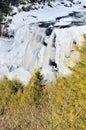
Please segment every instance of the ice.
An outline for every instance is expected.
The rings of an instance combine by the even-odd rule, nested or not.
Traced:
[[[41,71],[41,72],[44,76],[45,80],[49,81],[48,82],[52,81],[55,77],[58,77],[58,73],[60,73],[63,75],[67,75],[73,73],[68,69],[69,65],[70,67],[74,67],[75,63],[72,61],[79,60],[79,57],[80,59],[79,53],[73,50],[74,43],[75,43],[79,46],[81,46],[81,42],[83,41],[83,34],[86,33],[86,29],[85,14],[86,16],[85,9],[82,7],[86,4],[85,0],[81,0],[81,4],[79,4],[77,0],[74,0],[75,4],[69,1],[65,0],[64,1],[64,5],[59,2],[61,1],[51,2],[52,8],[45,4],[43,8],[41,8],[44,5],[35,5],[40,8],[38,10],[31,10],[27,12],[21,11],[20,13],[16,7],[13,7],[13,12],[18,14],[11,16],[7,16],[7,21],[8,19],[12,19],[12,23],[9,24],[9,29],[8,27],[9,32],[14,31],[14,38],[7,38],[1,37],[0,40],[0,79],[5,75],[10,79],[16,78],[20,80],[25,84],[27,84],[31,76],[33,70],[36,68],[40,67]],[[42,21],[46,26],[46,23],[50,23],[48,28],[52,28],[52,33],[48,36],[46,35],[46,31],[47,27],[39,27],[39,25]],[[69,16],[69,14],[75,12],[80,12],[80,18]],[[77,22],[78,24],[78,21],[82,23],[81,26],[72,25],[71,23],[73,22]],[[62,17],[58,20],[56,20],[56,18],[60,18],[58,17]],[[68,7],[65,6],[66,3]],[[61,28],[61,27],[65,27],[66,28]],[[70,4],[72,4],[71,8]],[[51,24],[53,21],[53,25]],[[68,25],[68,27],[65,26]]]

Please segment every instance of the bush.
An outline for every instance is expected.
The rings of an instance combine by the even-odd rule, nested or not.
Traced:
[[[0,111],[2,112],[3,111],[4,112],[5,107],[9,104],[10,100],[14,94],[16,94],[19,90],[23,91],[23,86],[19,81],[15,80],[12,81],[8,80],[8,78],[4,76],[2,80],[0,82]]]

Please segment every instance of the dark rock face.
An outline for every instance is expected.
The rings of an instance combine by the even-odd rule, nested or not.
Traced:
[[[48,21],[50,22],[42,22],[38,23],[38,26],[42,28],[47,28],[52,25],[52,26],[56,23],[54,22],[50,21],[52,22]]]
[[[22,10],[26,12],[31,10],[31,6],[24,7],[23,5]]]
[[[52,8],[54,7],[49,3],[48,2],[48,6]]]
[[[67,25],[59,25],[53,27],[55,28],[63,29],[71,27],[71,24]]]
[[[47,28],[45,34],[46,32],[46,36],[52,35],[51,34],[53,30],[52,28]]]
[[[57,68],[57,63],[56,65],[55,61],[52,61],[50,58],[49,63],[49,65],[51,66],[55,66],[53,67]]]
[[[47,43],[44,41],[43,40],[43,45],[46,46],[47,46]]]
[[[18,13],[16,11],[15,13],[11,13],[10,16],[12,16],[12,17]]]
[[[76,41],[72,41],[74,42],[72,43],[76,45],[78,43]]]
[[[42,22],[42,23],[39,24],[39,27],[44,28],[46,28],[50,26],[50,24]]]
[[[9,34],[8,30],[4,30],[6,31],[3,31],[3,36],[9,38],[13,38],[14,37],[14,33]]]
[[[86,8],[85,4],[83,7],[84,8]]]
[[[56,39],[56,35],[55,34],[53,41],[52,47],[56,48],[55,43]]]
[[[57,72],[58,71],[57,64],[56,65],[55,61],[52,61],[50,58],[49,63],[49,64],[52,68],[52,71]]]
[[[65,4],[63,5],[66,7],[72,7],[72,4],[69,5]]]
[[[80,12],[75,12],[74,10],[71,14],[70,12],[68,16],[70,17],[79,18],[81,17],[81,16]]]
[[[61,2],[61,4],[64,4],[64,2]]]
[[[60,16],[62,17],[57,17],[56,20],[59,20],[63,18],[67,18],[69,16]]]

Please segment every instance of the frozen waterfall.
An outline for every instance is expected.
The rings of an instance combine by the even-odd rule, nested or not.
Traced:
[[[74,57],[72,56],[75,51],[74,50],[74,44],[77,43],[76,37],[73,34],[72,30],[66,29],[64,30],[63,28],[62,30],[58,29],[52,29],[52,31],[51,35],[46,36],[46,28],[42,28],[34,25],[34,28],[33,26],[30,34],[29,32],[29,40],[28,40],[24,56],[23,65],[25,69],[31,73],[36,68],[40,67],[41,69],[42,74],[44,74],[45,79],[49,81],[50,81],[55,78],[58,74],[58,72],[64,75],[67,74],[69,74],[71,72],[68,68],[68,66],[74,66],[73,60],[74,62]],[[77,52],[76,54],[78,57],[79,59],[79,55]],[[67,58],[69,63],[65,63],[67,62]],[[71,63],[69,62],[71,58]],[[77,33],[76,34],[77,36]],[[76,39],[76,42],[75,41]]]
[[[59,73],[63,75],[66,75],[71,73],[71,72],[68,68],[68,67],[72,67],[74,66],[76,62],[75,61],[79,60],[79,52],[78,52],[74,50],[74,46],[76,46],[76,43],[79,47],[81,45],[82,35],[86,30],[85,30],[84,26],[80,28],[81,27],[75,27],[71,28],[61,29],[50,27],[47,28],[41,27],[40,28],[38,24],[30,24],[32,25],[27,25],[23,26],[17,30],[13,39],[6,39],[0,38],[0,77],[1,79],[3,75],[5,75],[10,79],[17,78],[23,82],[23,83],[27,84],[32,74],[32,71],[37,68],[39,68],[41,69],[41,73],[44,75],[44,79],[48,81],[49,82],[56,78],[57,77]]]

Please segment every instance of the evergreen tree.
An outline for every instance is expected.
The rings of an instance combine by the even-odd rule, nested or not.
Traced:
[[[10,9],[9,4],[10,0],[0,0],[0,23],[1,23],[3,16],[3,15],[7,15],[10,11]]]

